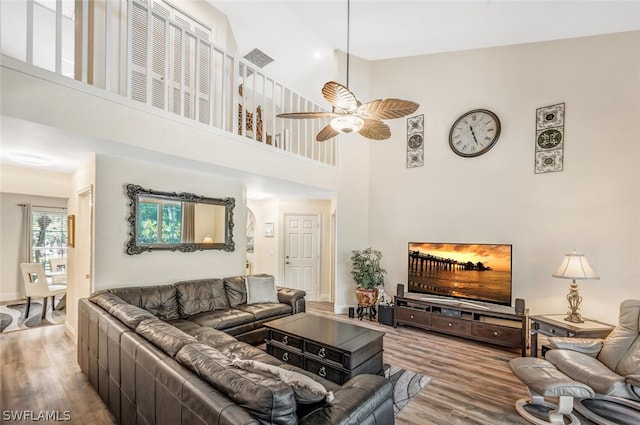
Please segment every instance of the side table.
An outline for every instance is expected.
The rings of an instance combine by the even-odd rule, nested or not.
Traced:
[[[530,316],[531,357],[537,357],[538,345],[538,334],[546,336],[568,337],[589,338],[605,338],[614,329],[613,325],[593,320],[585,319],[584,323],[573,323],[564,320],[565,314],[555,314],[553,315],[538,315]]]

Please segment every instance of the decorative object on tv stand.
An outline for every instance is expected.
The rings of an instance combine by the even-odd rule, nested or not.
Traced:
[[[579,311],[579,306],[582,300],[576,280],[599,279],[599,277],[590,266],[584,254],[579,254],[574,250],[572,253],[566,254],[562,262],[552,276],[567,279],[573,279],[570,287],[570,291],[567,297],[570,310],[567,317],[564,320],[575,323],[582,323],[584,322]]]
[[[356,285],[356,296],[358,304],[357,314],[360,320],[366,314],[370,320],[376,318],[376,303],[378,299],[378,287],[384,286],[384,277],[386,270],[382,268],[380,264],[382,256],[381,252],[370,247],[359,251],[355,250],[351,252],[352,269],[351,273]],[[368,309],[366,313],[364,309]]]
[[[536,129],[535,152],[535,174],[541,173],[558,172],[563,170],[564,130],[565,103],[561,103],[539,108],[536,111]]]
[[[375,100],[362,104],[349,89],[349,66],[350,0],[347,0],[347,38],[346,61],[346,87],[334,81],[327,82],[322,89],[323,96],[332,106],[332,112],[298,112],[277,114],[277,117],[291,119],[312,119],[331,118],[330,122],[316,135],[316,141],[323,142],[340,134],[357,133],[371,140],[382,140],[389,139],[391,135],[390,127],[381,120],[400,118],[414,113],[418,108],[420,104],[405,100],[392,98]]]
[[[424,115],[423,114],[416,116],[407,118],[407,162],[406,167],[409,168],[422,167],[424,164]]]

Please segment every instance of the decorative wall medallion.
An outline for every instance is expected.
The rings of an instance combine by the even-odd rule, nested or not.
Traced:
[[[564,130],[565,103],[554,104],[536,109],[536,129],[535,152],[535,174],[541,173],[556,172],[563,170]]]
[[[407,118],[407,168],[420,167],[424,165],[424,115],[418,115],[418,116]]]

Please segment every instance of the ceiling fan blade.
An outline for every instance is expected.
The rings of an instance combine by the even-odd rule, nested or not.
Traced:
[[[419,105],[415,102],[399,99],[389,98],[391,99],[381,99],[372,101],[365,104],[360,107],[358,112],[366,117],[380,119],[391,119],[400,118],[412,114],[418,109]]]
[[[331,112],[299,112],[295,113],[282,113],[275,116],[280,118],[295,119],[308,119],[325,118],[329,118],[337,115]]]
[[[341,84],[333,81],[330,81],[325,84],[322,90],[322,93],[326,100],[335,108],[350,112],[354,112],[358,108],[359,104],[354,94]]]
[[[372,119],[364,118],[365,123],[361,130],[360,128],[359,134],[367,138],[374,140],[384,140],[390,138],[391,134],[389,126],[381,121],[376,119]]]
[[[338,132],[329,124],[326,126],[318,133],[316,137],[316,141],[321,142],[327,141],[328,140],[339,135],[339,132]]]

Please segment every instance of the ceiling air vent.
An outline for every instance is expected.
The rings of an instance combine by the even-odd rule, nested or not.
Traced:
[[[267,65],[273,61],[273,59],[260,50],[256,48],[244,56],[244,58],[258,67],[262,68]]]

